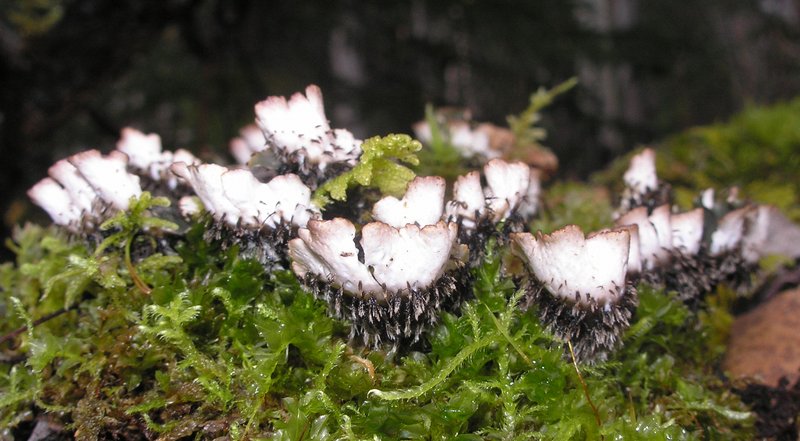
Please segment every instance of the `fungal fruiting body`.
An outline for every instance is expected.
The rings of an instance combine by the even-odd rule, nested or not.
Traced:
[[[480,124],[474,127],[467,121],[463,119],[455,119],[448,122],[443,128],[450,144],[465,158],[471,158],[476,156],[485,160],[500,157],[505,143],[497,142],[501,139],[493,133],[491,124]],[[427,121],[420,121],[413,126],[415,135],[422,142],[429,145],[432,141],[433,137],[431,128]],[[508,134],[513,141],[513,136],[510,131],[504,129]]]
[[[626,279],[630,242],[630,233],[628,229],[605,230],[585,237],[579,226],[569,225],[550,234],[512,233],[511,238],[515,250],[527,265],[529,276],[527,287],[528,303],[536,305],[540,320],[555,336],[572,344],[576,358],[581,361],[602,361],[619,342],[623,331],[628,328],[634,310],[638,302],[635,289]]]
[[[361,338],[364,344],[376,346],[384,342],[397,346],[402,343],[412,343],[418,340],[422,332],[437,322],[440,311],[458,303],[457,295],[460,291],[463,251],[457,241],[458,229],[457,224],[440,221],[434,224],[421,226],[411,222],[399,228],[382,222],[372,222],[363,226],[359,236],[354,225],[346,219],[336,218],[332,220],[310,220],[306,228],[299,229],[298,237],[288,242],[293,271],[318,297],[327,301],[334,316],[352,321],[351,338]]]
[[[755,264],[747,262],[742,253],[742,239],[746,231],[746,226],[750,221],[750,214],[755,207],[749,206],[727,212],[716,223],[716,228],[711,235],[708,250],[708,265],[712,271],[712,276],[715,283],[724,283],[739,291],[743,291],[750,286],[751,273],[755,270]]]
[[[670,203],[670,187],[658,179],[656,168],[656,155],[654,149],[646,148],[631,158],[630,165],[622,177],[625,184],[625,189],[621,198],[617,216],[622,215],[635,208],[643,206],[651,210],[658,206]]]
[[[703,242],[704,231],[706,223],[706,210],[702,208],[696,208],[687,212],[670,214],[670,218],[672,242],[672,263],[663,269],[663,278],[666,290],[676,291],[682,300],[689,302],[701,299],[704,294],[710,292],[715,284],[712,273],[707,265],[708,259],[707,244]]]
[[[704,240],[707,210],[700,208],[680,213],[672,213],[668,204],[656,207],[648,216],[646,207],[636,207],[615,221],[619,227],[635,227],[637,233],[632,236],[631,247],[637,247],[641,266],[640,278],[648,284],[663,287],[667,290],[676,292],[681,299],[687,302],[697,300],[714,287],[713,268],[709,266],[708,245]],[[634,265],[629,265],[629,274],[635,271]]]
[[[422,332],[437,322],[440,311],[457,306],[462,299],[467,278],[465,273],[466,247],[458,242],[458,224],[442,220],[446,182],[440,177],[417,177],[409,183],[405,195],[400,199],[390,196],[384,197],[373,206],[372,216],[375,221],[365,224],[358,233],[352,222],[342,218],[325,221],[311,220],[289,244],[293,270],[318,297],[327,301],[334,315],[352,321],[351,338],[360,338],[367,345],[377,345],[384,341],[395,345],[418,340]]]
[[[345,129],[331,129],[325,114],[321,90],[316,85],[309,85],[305,91],[305,95],[296,92],[288,101],[285,97],[271,96],[255,105],[256,121],[265,136],[265,142],[261,151],[256,141],[247,143],[254,153],[261,152],[264,156],[261,161],[270,168],[277,174],[295,173],[308,185],[314,188],[322,182],[353,167],[361,152],[361,142]],[[245,153],[240,150],[232,153],[238,157],[244,158]]]
[[[241,165],[246,165],[251,159],[254,153],[260,152],[266,148],[266,142],[265,135],[256,124],[250,124],[240,129],[238,137],[232,139],[229,143],[229,149],[236,162]]]
[[[523,161],[550,176],[554,174],[558,167],[558,159],[553,153],[536,144],[528,145],[521,145],[512,130],[508,128],[489,123],[471,122],[469,112],[458,112],[454,115],[438,110],[436,116],[439,121],[438,127],[445,142],[452,146],[469,164],[481,164],[492,159],[512,156]],[[428,121],[424,120],[413,125],[415,136],[424,144],[429,145],[433,143],[433,132]]]
[[[521,162],[510,162],[494,158],[483,167],[483,176],[487,186],[482,186],[480,173],[476,171],[458,177],[453,188],[453,200],[446,205],[445,214],[447,219],[458,223],[462,226],[461,237],[462,242],[470,244],[472,263],[476,262],[482,256],[483,248],[489,237],[498,237],[497,225],[503,223],[505,233],[522,231],[537,212],[541,190],[539,171]]]
[[[409,183],[405,194],[401,200],[392,196],[384,197],[373,206],[372,214],[374,219],[388,224],[399,229],[407,224],[428,225],[436,224],[443,216],[443,205],[446,183],[443,178],[436,176],[430,177],[417,177]]]
[[[618,217],[616,224],[620,226],[635,226],[638,231],[638,245],[642,268],[641,279],[647,283],[673,291],[685,302],[695,304],[720,284],[727,284],[740,293],[748,291],[759,260],[766,255],[777,254],[795,258],[799,255],[795,245],[800,239],[800,228],[789,220],[774,207],[761,205],[744,205],[738,199],[738,190],[732,188],[723,204],[716,202],[713,189],[705,190],[699,199],[700,207],[684,212],[672,212],[670,205],[664,204],[652,207],[660,193],[652,190],[665,187],[656,179],[654,151],[648,149],[634,157],[625,178],[628,195],[622,200],[641,202],[640,206],[631,208]],[[633,269],[629,265],[629,275]]]
[[[69,231],[91,239],[100,224],[142,194],[143,186],[171,199],[184,216],[205,223],[206,239],[219,241],[224,249],[235,246],[243,257],[256,259],[269,270],[291,268],[302,282],[327,303],[334,316],[352,321],[351,337],[369,345],[413,343],[437,321],[442,310],[453,310],[469,295],[470,269],[479,265],[490,238],[502,246],[510,241],[527,266],[528,305],[535,305],[541,320],[556,336],[573,344],[577,359],[590,362],[605,359],[627,327],[638,300],[631,281],[640,281],[678,292],[684,302],[698,301],[719,283],[745,288],[761,257],[774,253],[799,258],[800,229],[773,207],[754,205],[742,206],[732,189],[725,204],[717,204],[712,190],[700,197],[703,208],[678,213],[669,203],[669,187],[656,177],[655,152],[649,148],[634,157],[624,177],[626,188],[614,228],[586,235],[573,224],[549,234],[522,233],[538,211],[541,191],[540,171],[524,163],[491,158],[481,169],[456,178],[451,201],[445,203],[446,183],[442,177],[414,177],[402,198],[386,196],[366,210],[366,199],[350,202],[358,222],[336,217],[324,221],[310,194],[323,181],[353,167],[361,154],[361,143],[345,130],[331,129],[325,117],[321,91],[310,85],[303,94],[270,98],[255,105],[258,125],[246,127],[230,145],[238,168],[202,163],[185,150],[163,151],[159,136],[125,128],[116,150],[105,156],[93,149],[59,161],[49,169],[49,176],[29,189],[30,198]],[[486,157],[495,149],[468,125],[456,125],[451,140],[470,145]],[[153,211],[158,216],[174,213]]]
[[[143,187],[150,191],[154,191],[156,194],[174,198],[179,182],[178,177],[171,172],[170,168],[173,163],[199,164],[200,160],[190,152],[184,149],[179,149],[173,152],[163,150],[160,135],[153,133],[147,134],[132,128],[128,127],[121,130],[121,136],[117,144],[117,151],[124,153],[128,158],[128,166],[131,171],[139,175],[143,180]]]
[[[140,196],[142,192],[139,177],[127,172],[128,157],[120,152],[113,152],[105,156],[96,150],[88,150],[58,161],[48,170],[49,177],[40,181],[28,191],[29,197],[49,214],[55,223],[74,233],[87,234],[95,231],[102,221],[119,211],[127,209],[131,198]]]
[[[649,215],[646,207],[638,207],[628,212],[617,220],[617,226],[637,225],[642,273],[646,280],[652,283],[658,283],[660,279],[656,269],[665,266],[671,261],[673,247],[672,242],[671,219],[670,206],[662,205],[655,209]]]
[[[711,236],[709,251],[714,270],[714,282],[719,283],[726,283],[741,293],[746,292],[752,283],[752,274],[757,271],[759,259],[771,255],[779,255],[795,259],[800,258],[800,251],[797,246],[800,241],[800,227],[793,223],[774,206],[764,205],[753,205],[730,211],[719,219],[717,228]]]
[[[265,265],[286,267],[286,244],[297,228],[304,227],[311,218],[319,215],[318,210],[310,203],[311,191],[294,174],[280,175],[265,183],[260,182],[248,169],[232,169],[214,164],[195,164],[175,163],[170,167],[173,173],[187,182],[195,192],[204,209],[212,218],[207,233],[208,237],[222,241],[223,247],[238,245],[243,256],[255,258]],[[190,197],[184,197],[179,203],[182,213],[190,215],[196,213],[200,206]]]

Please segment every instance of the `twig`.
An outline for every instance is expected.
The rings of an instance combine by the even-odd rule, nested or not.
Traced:
[[[124,254],[124,261],[127,269],[132,280],[134,284],[140,291],[146,295],[148,295],[152,292],[152,288],[151,288],[139,277],[137,272],[132,262],[131,257],[131,246],[135,235],[131,235],[128,239],[125,244]]]
[[[75,309],[80,305],[77,303],[67,308],[63,308],[48,314],[34,321],[32,325],[37,326],[44,323],[65,313]],[[0,337],[0,344],[12,340],[24,332],[28,331],[28,327],[29,326],[25,325],[11,332]]]
[[[373,384],[375,383],[376,375],[375,369],[373,364],[370,360],[354,355],[350,355],[350,359],[362,365],[366,369],[371,380]]]
[[[602,427],[602,422],[599,413],[590,396],[587,384],[585,382],[578,367],[576,359],[571,341],[567,340],[567,342],[572,360],[573,365],[575,368],[579,381],[581,384],[586,398],[594,414],[598,427]]]

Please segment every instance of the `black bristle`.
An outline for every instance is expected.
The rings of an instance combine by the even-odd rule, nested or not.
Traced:
[[[354,164],[348,161],[338,162],[330,162],[325,165],[324,169],[320,169],[319,164],[307,162],[307,153],[305,149],[299,149],[293,152],[283,149],[272,147],[256,153],[251,161],[251,169],[255,176],[262,182],[266,182],[279,175],[294,174],[298,176],[304,184],[308,186],[312,191],[326,181],[351,169]]]
[[[310,274],[303,282],[316,297],[328,303],[330,313],[337,318],[350,320],[351,324],[350,341],[361,341],[364,346],[375,348],[385,345],[395,348],[408,347],[418,342],[422,334],[436,324],[442,311],[454,311],[465,298],[467,271],[465,267],[445,272],[431,287],[402,294],[387,293],[385,301],[378,301],[375,297],[366,294],[360,297],[333,286],[329,281]]]
[[[587,301],[575,302],[571,299],[565,299],[554,295],[547,290],[543,284],[530,277],[527,287],[527,298],[523,305],[535,305],[540,320],[544,326],[560,340],[571,342],[577,361],[591,363],[604,361],[610,352],[620,344],[622,335],[629,326],[634,312],[638,304],[638,296],[635,288],[631,283],[627,284],[621,296],[608,307],[598,304],[591,298]],[[565,356],[569,356],[569,352],[565,350]]]
[[[702,248],[697,255],[690,256],[680,253],[675,253],[669,266],[660,271],[650,271],[644,276],[645,281],[654,286],[663,286],[666,290],[675,291],[683,302],[694,309],[701,306],[706,295],[714,291],[718,285],[726,285],[740,295],[748,294],[752,287],[753,273],[757,270],[757,265],[745,261],[741,254],[741,250],[737,249],[718,256],[710,256],[706,249]]]
[[[697,255],[688,255],[677,252],[673,254],[670,265],[663,270],[662,278],[665,289],[676,292],[683,302],[690,305],[697,305],[714,286],[713,267],[708,266],[711,262],[705,250],[701,249]]]
[[[486,246],[489,241],[493,239],[497,241],[498,246],[503,247],[509,245],[509,237],[510,233],[526,231],[526,227],[527,223],[517,214],[513,213],[507,219],[503,221],[499,229],[498,224],[493,221],[491,211],[478,218],[475,228],[463,228],[463,219],[459,219],[458,239],[459,243],[467,244],[469,249],[469,267],[476,267],[480,265],[485,256]]]
[[[257,260],[261,264],[269,271],[289,268],[288,247],[289,240],[296,235],[296,227],[282,223],[273,228],[266,226],[256,229],[240,227],[234,227],[222,221],[216,221],[208,218],[204,236],[205,240],[219,242],[223,251],[237,245],[240,256]]]
[[[673,200],[672,190],[671,185],[659,179],[657,188],[651,190],[643,194],[631,194],[631,190],[626,188],[622,196],[618,205],[620,214],[626,213],[636,208],[643,206],[647,208],[648,214],[651,214],[654,209],[665,204],[671,204]]]
[[[710,274],[714,286],[721,284],[726,285],[734,290],[738,295],[744,295],[750,292],[753,286],[753,276],[757,271],[758,267],[757,263],[747,262],[742,255],[741,249],[736,249],[715,257],[709,257],[711,270]]]

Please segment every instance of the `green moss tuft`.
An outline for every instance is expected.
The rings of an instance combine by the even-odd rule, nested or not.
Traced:
[[[377,188],[381,193],[400,197],[404,193],[407,185],[415,176],[412,170],[398,162],[414,165],[418,165],[419,161],[416,154],[423,147],[420,143],[407,135],[399,134],[391,134],[384,137],[375,137],[365,140],[361,146],[362,154],[358,163],[350,170],[326,182],[315,191],[312,202],[322,209],[333,200],[340,201],[346,200],[347,190],[355,185]]]

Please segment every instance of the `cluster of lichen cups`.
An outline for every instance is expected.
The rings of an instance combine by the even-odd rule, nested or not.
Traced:
[[[635,158],[625,176],[626,188],[615,228],[586,235],[573,224],[548,234],[524,232],[538,211],[541,187],[537,170],[521,162],[490,159],[481,170],[462,175],[453,183],[451,200],[446,201],[447,184],[441,176],[417,177],[409,181],[403,197],[385,196],[373,204],[365,223],[327,216],[311,195],[329,180],[358,166],[363,144],[344,129],[331,129],[325,116],[320,89],[312,86],[288,99],[275,96],[256,104],[257,126],[248,126],[230,145],[239,166],[206,165],[186,151],[163,151],[159,137],[125,128],[116,150],[105,157],[94,149],[57,162],[46,177],[29,191],[30,198],[48,212],[55,223],[78,235],[94,234],[103,221],[147,190],[172,199],[182,218],[206,224],[207,237],[227,247],[234,246],[246,257],[256,259],[268,269],[289,268],[319,298],[327,302],[333,316],[351,321],[351,340],[369,346],[400,347],[414,343],[439,320],[442,311],[454,311],[471,293],[469,271],[477,265],[489,240],[509,245],[526,265],[524,305],[531,306],[554,335],[573,346],[576,359],[590,362],[604,359],[619,343],[622,333],[629,325],[637,304],[635,282],[639,280],[676,290],[684,300],[697,300],[719,283],[737,281],[742,268],[751,268],[764,252],[771,221],[781,215],[769,207],[748,206],[726,211],[707,196],[702,207],[683,213],[673,212],[664,185],[656,179],[654,152],[647,150]]]

